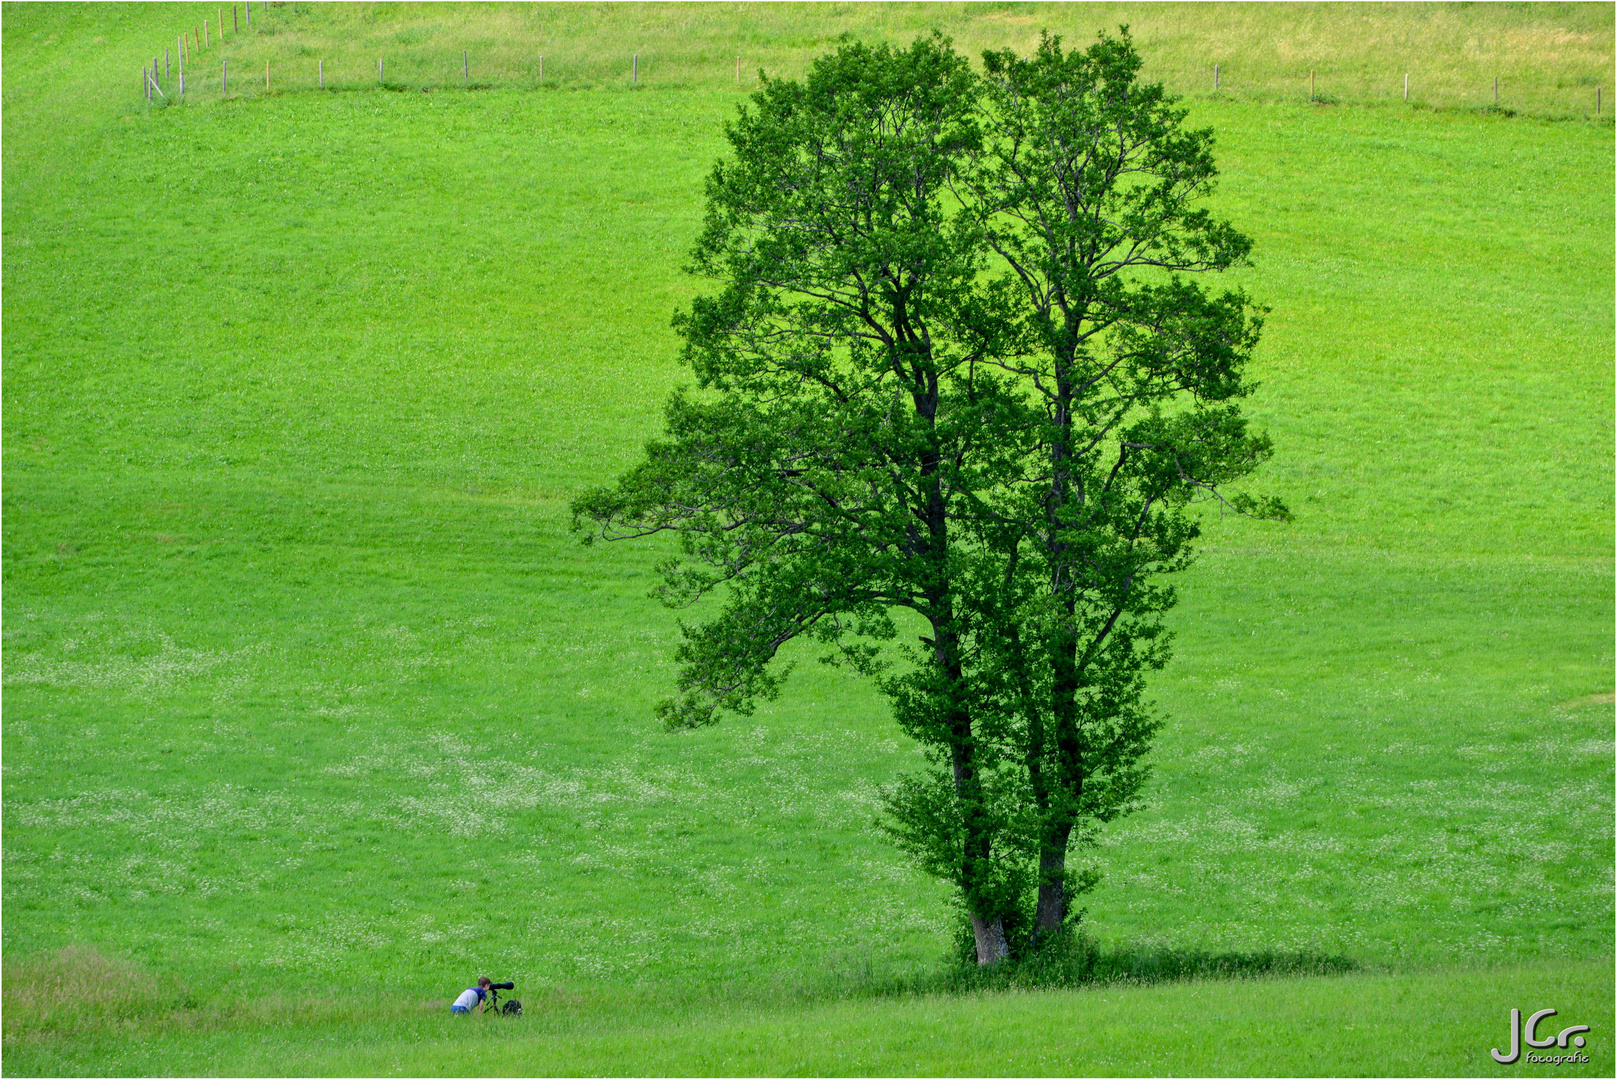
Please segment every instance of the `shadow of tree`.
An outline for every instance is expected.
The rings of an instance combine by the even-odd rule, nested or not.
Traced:
[[[832,997],[876,997],[1072,988],[1121,983],[1141,985],[1205,979],[1233,979],[1301,975],[1335,975],[1356,970],[1361,966],[1349,956],[1305,951],[1262,950],[1217,952],[1122,943],[1103,947],[1083,934],[1071,933],[1047,942],[1036,951],[989,968],[978,967],[973,957],[955,957],[944,967],[927,972],[872,978],[868,972],[843,974],[840,988],[830,989]]]

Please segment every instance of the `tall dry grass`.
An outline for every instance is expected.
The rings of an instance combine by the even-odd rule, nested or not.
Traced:
[[[19,1030],[71,1030],[100,1025],[106,1021],[147,1017],[171,1004],[172,993],[166,995],[155,978],[128,961],[109,957],[92,947],[72,945],[48,952],[36,953],[19,962],[5,961],[0,978],[0,998],[7,1035]]]
[[[232,30],[230,9],[216,4],[175,5],[176,34],[209,18],[226,33],[192,57],[189,93],[218,93],[222,59],[230,62],[233,93],[263,93],[266,63],[272,91],[315,88],[322,64],[327,88],[374,87],[380,78],[396,88],[510,84],[567,88],[630,86],[684,85],[753,87],[759,71],[795,77],[817,56],[845,40],[904,42],[936,28],[970,56],[993,47],[1029,51],[1046,29],[1077,45],[1127,23],[1140,45],[1149,76],[1186,95],[1211,94],[1217,64],[1219,93],[1237,98],[1303,100],[1312,89],[1321,101],[1354,104],[1402,102],[1407,73],[1410,103],[1439,108],[1492,107],[1497,77],[1500,108],[1541,116],[1580,116],[1594,112],[1596,87],[1605,84],[1607,114],[1613,56],[1613,8],[1602,4],[1511,5],[1389,4],[678,4],[281,4],[259,10],[251,29]]]

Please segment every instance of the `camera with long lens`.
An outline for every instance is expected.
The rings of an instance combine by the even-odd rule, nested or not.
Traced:
[[[522,1016],[522,1006],[520,1001],[513,998],[500,1004],[497,991],[514,989],[514,982],[509,981],[490,984],[490,1004],[498,1013],[509,1016]]]

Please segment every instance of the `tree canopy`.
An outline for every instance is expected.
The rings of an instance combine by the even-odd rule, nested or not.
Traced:
[[[1211,132],[1185,128],[1185,114],[1160,87],[1138,82],[1139,59],[1125,31],[1075,53],[1047,35],[1033,57],[985,53],[981,75],[936,35],[903,49],[849,45],[817,61],[802,81],[768,79],[726,131],[732,155],[714,166],[690,269],[718,285],[674,320],[697,385],[672,396],[662,437],[633,471],[574,503],[575,518],[608,539],[677,532],[681,554],[663,565],[662,598],[686,606],[720,590],[719,614],[682,632],[678,693],[658,708],[670,727],[699,727],[779,694],[786,672],[775,656],[786,641],[807,636],[879,683],[903,729],[925,748],[930,766],[889,790],[888,830],[921,866],[955,885],[983,964],[1060,932],[1093,876],[1068,869],[1068,855],[1136,799],[1156,721],[1144,700],[1145,675],[1169,658],[1161,617],[1175,602],[1165,577],[1190,565],[1198,500],[1216,499],[1241,512],[1284,517],[1280,504],[1222,492],[1269,456],[1268,439],[1249,430],[1239,408],[1261,321],[1239,289],[1210,294],[1188,276],[1244,262],[1251,242],[1197,205],[1214,183]],[[913,645],[894,644],[901,610],[926,627]]]

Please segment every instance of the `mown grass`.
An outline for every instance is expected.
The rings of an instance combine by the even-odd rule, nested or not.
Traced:
[[[941,972],[952,923],[942,890],[909,869],[871,827],[877,788],[914,759],[868,688],[806,663],[778,705],[693,737],[658,733],[648,711],[669,683],[673,617],[644,598],[657,545],[581,550],[567,528],[566,501],[633,460],[679,374],[667,317],[696,287],[678,271],[734,87],[650,85],[645,93],[283,93],[149,111],[99,95],[169,10],[5,8],[5,104],[5,1067],[8,1072],[270,1071],[459,1071],[457,1030],[428,1013],[482,971],[578,1020],[579,1041],[527,1048],[508,1071],[917,1071],[878,1048],[917,1003],[878,1011],[818,1002],[918,986]],[[1167,717],[1148,808],[1104,836],[1088,925],[1109,955],[1347,956],[1370,971],[1330,981],[1390,1010],[1401,992],[1382,970],[1463,963],[1524,963],[1455,997],[1445,974],[1408,992],[1458,1033],[1426,1072],[1485,1072],[1509,1010],[1528,989],[1564,1011],[1612,949],[1612,128],[1467,113],[1206,99],[1193,106],[1219,133],[1223,210],[1257,238],[1256,266],[1239,280],[1272,307],[1255,407],[1280,448],[1259,482],[1299,511],[1290,527],[1211,519],[1205,559],[1184,583],[1178,659],[1155,686]],[[1017,1058],[1027,1071],[1405,1071],[1404,1060],[1325,1039],[1332,1060],[1285,1034],[1305,1009],[1262,1030],[1275,1058]],[[63,947],[98,949],[102,982],[136,987],[87,1026],[37,1004],[51,966],[79,969]],[[863,1057],[799,1057],[787,1032],[858,1021]],[[1196,1043],[1219,1027],[1182,987],[1151,991]],[[999,1071],[947,1039],[921,1071]],[[715,1058],[713,1008],[746,1012],[734,1045]],[[1227,1015],[1254,1018],[1263,981],[1230,985]],[[992,1013],[1023,997],[937,1005]],[[828,33],[877,14],[836,9]]]

